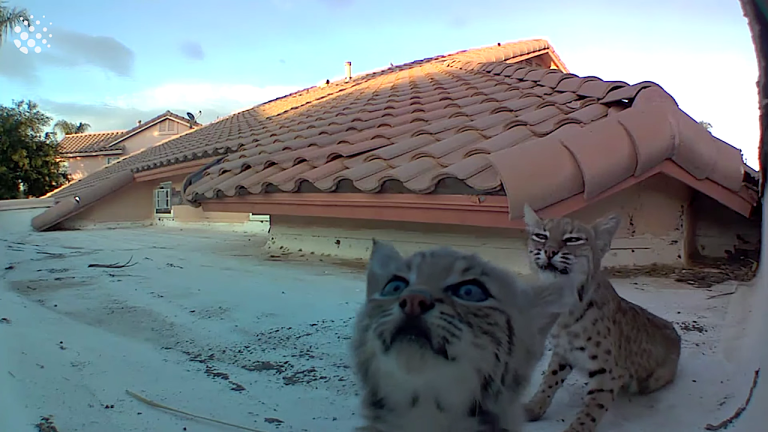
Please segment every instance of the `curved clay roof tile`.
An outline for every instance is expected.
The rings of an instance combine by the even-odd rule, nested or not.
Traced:
[[[637,164],[634,175],[638,177],[673,155],[675,150],[676,134],[670,119],[670,114],[667,110],[634,108],[617,114],[612,117],[625,128],[634,145],[637,156]]]
[[[585,127],[581,130],[562,137],[562,143],[572,153],[580,168],[584,181],[584,197],[588,199],[592,198],[633,175],[637,164],[637,157],[634,145],[623,127],[614,119],[607,119],[597,124],[592,124]],[[616,155],[606,159],[606,154]]]
[[[572,154],[557,138],[546,137],[538,139],[526,141],[511,148],[494,153],[490,159],[501,178],[508,200],[510,219],[522,218],[523,206],[527,202],[535,209],[540,209],[582,192],[584,188],[584,181],[580,168]]]
[[[718,153],[716,149],[717,144],[714,140],[709,131],[685,115],[681,113],[675,117],[679,142],[672,160],[674,161],[697,179],[703,179],[708,178],[715,168]]]
[[[715,182],[735,192],[742,190],[745,169],[742,154],[740,150],[714,137],[713,137],[719,144],[715,146],[716,150],[716,159],[718,163],[708,177]],[[733,170],[732,167],[742,165],[742,170]]]
[[[640,83],[629,86],[613,89],[602,98],[600,103],[610,103],[617,102],[621,100],[633,100],[639,92],[644,89],[650,87],[658,87],[657,84],[649,81],[645,81]]]

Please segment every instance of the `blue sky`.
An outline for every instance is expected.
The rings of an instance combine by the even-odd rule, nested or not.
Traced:
[[[757,168],[758,114],[756,87],[757,69],[753,45],[738,0],[648,0],[641,2],[550,0],[544,3],[501,0],[443,1],[303,0],[221,0],[217,2],[150,0],[103,1],[87,0],[10,0],[10,4],[26,8],[48,28],[50,49],[24,55],[10,39],[0,50],[0,105],[22,98],[35,100],[54,117],[91,123],[94,131],[129,128],[168,109],[181,113],[202,111],[203,123],[287,93],[344,75],[344,61],[352,61],[354,74],[445,53],[502,42],[541,37],[548,39],[573,74],[634,83],[647,80],[657,82],[675,97],[682,109],[696,119],[711,122],[714,135],[742,149],[749,164]]]

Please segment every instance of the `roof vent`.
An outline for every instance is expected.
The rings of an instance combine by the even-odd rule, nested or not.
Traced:
[[[351,63],[352,62],[349,61],[345,62],[345,72],[346,76],[345,81],[348,82],[350,81],[352,77]]]
[[[140,120],[139,121],[138,119],[137,124],[139,127],[142,123],[142,121]]]

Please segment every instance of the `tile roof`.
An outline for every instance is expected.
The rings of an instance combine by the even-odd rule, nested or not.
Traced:
[[[323,101],[332,102],[336,97],[379,77],[386,77],[396,72],[406,71],[420,65],[457,57],[462,57],[512,62],[547,53],[565,70],[563,63],[547,40],[535,39],[508,43],[424,59],[355,77],[349,82],[342,80],[331,82],[327,85],[312,87],[277,98],[174,137],[103,168],[48,195],[60,200],[80,195],[84,192],[92,189],[100,192],[92,196],[94,201],[106,196],[111,189],[101,183],[123,171],[137,173],[201,159],[226,155],[252,143],[256,134],[265,127],[280,127],[280,115]],[[75,210],[69,211],[54,206],[47,211],[58,215],[50,220],[61,221],[74,214]],[[85,200],[81,198],[78,209],[93,203],[89,200]],[[50,227],[32,222],[36,229],[45,229]]]
[[[645,82],[633,85],[591,77],[582,77],[552,69],[531,68],[503,62],[503,56],[494,57],[492,48],[485,52],[420,63],[411,67],[371,77],[339,95],[274,116],[271,123],[252,128],[247,143],[198,175],[184,191],[185,199],[196,202],[238,195],[277,192],[343,192],[439,194],[499,194],[508,196],[510,218],[518,217],[527,201],[537,210],[582,193],[587,200],[634,176],[641,176],[669,158],[698,180],[708,179],[736,193],[743,187],[744,165],[739,150],[716,138],[678,108],[676,101],[655,83]]]
[[[88,133],[68,134],[59,142],[58,147],[59,152],[63,157],[68,154],[89,153],[103,151],[118,137],[124,134],[127,131],[122,130],[118,131],[98,132]],[[123,150],[121,147],[113,150]]]
[[[123,151],[124,147],[115,145],[123,140],[150,127],[157,122],[166,118],[172,118],[185,124],[189,124],[189,119],[176,114],[170,111],[167,111],[128,130],[104,132],[84,133],[67,135],[62,139],[58,145],[59,153],[63,156],[74,154],[95,153],[113,150]],[[203,126],[199,123],[195,122],[195,126]]]
[[[150,127],[158,122],[167,118],[174,119],[187,125],[189,125],[190,121],[189,119],[176,114],[168,110],[167,111],[126,131],[122,136],[118,137],[113,141],[112,145],[116,144],[121,141],[129,137]],[[194,125],[196,127],[203,126],[199,122],[195,121]]]
[[[742,186],[743,166],[739,151],[709,134],[680,110],[672,98],[654,83],[645,82],[634,85],[571,75],[545,40],[532,40],[470,50],[425,59],[286,95],[188,132],[122,160],[52,194],[62,205],[46,223],[33,223],[34,229],[45,229],[113,191],[116,174],[125,171],[138,173],[201,159],[219,158],[185,181],[184,196],[192,205],[219,197],[270,192],[370,192],[507,195],[511,217],[518,213],[518,201],[527,200],[537,209],[576,194],[591,197],[629,177],[640,175],[670,158],[698,179],[709,179],[735,192]],[[546,52],[562,70],[521,66],[521,61]],[[82,202],[71,209],[64,204],[77,194]]]

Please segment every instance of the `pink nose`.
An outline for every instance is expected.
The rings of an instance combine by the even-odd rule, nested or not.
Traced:
[[[548,249],[546,250],[545,251],[545,256],[549,259],[551,260],[558,252],[556,250]]]
[[[399,305],[400,307],[407,316],[419,316],[424,314],[435,307],[434,303],[428,294],[412,293],[410,294],[402,295]]]

